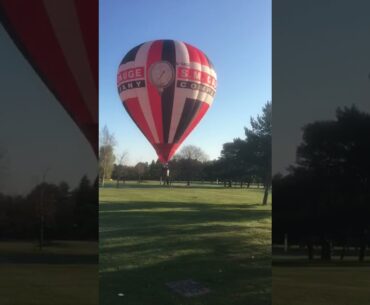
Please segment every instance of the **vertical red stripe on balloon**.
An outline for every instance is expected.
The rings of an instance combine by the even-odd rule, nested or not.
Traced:
[[[66,109],[77,122],[85,121],[92,121],[91,117],[75,81],[72,73],[69,69],[50,22],[46,11],[42,1],[18,1],[14,0],[2,4],[11,25],[10,29],[18,44],[26,54],[26,57],[60,101]],[[22,10],[18,9],[22,6]]]
[[[201,64],[205,66],[209,66],[208,61],[203,52],[198,49],[197,48],[198,54],[198,55],[200,59]]]
[[[198,49],[186,43],[184,43],[188,51],[189,57],[189,61],[192,62],[201,63],[201,61],[199,55]]]
[[[179,143],[154,143],[153,146],[157,153],[159,160],[163,163],[168,163],[168,162],[172,157],[178,148],[179,147]]]
[[[210,67],[211,65],[208,60],[204,53],[195,47],[192,46],[186,43],[185,44],[189,53],[190,61],[201,63],[203,65]]]
[[[157,153],[159,160],[163,163],[167,163],[171,158],[175,152],[178,147],[178,144],[168,143],[154,143],[153,146]]]
[[[146,120],[143,113],[139,103],[138,98],[129,98],[123,102],[125,108],[133,120],[144,135],[148,140],[151,143],[153,143],[154,139]]]
[[[172,147],[168,156],[168,160],[170,160],[176,152],[180,144],[181,143],[174,143],[173,142]]]
[[[178,142],[178,145],[182,145],[181,144],[186,138],[190,133],[197,125],[203,117],[207,111],[209,107],[209,104],[205,102],[201,102],[201,105],[197,113],[185,131]]]
[[[158,40],[153,42],[153,43],[150,47],[148,54],[146,66],[146,80],[149,102],[151,108],[156,128],[160,143],[164,143],[162,120],[162,114],[161,97],[156,87],[151,83],[149,73],[151,65],[155,62],[161,60],[162,52],[163,41]]]
[[[98,10],[98,0],[90,0],[88,4],[83,1],[76,1],[74,2],[79,19],[79,22],[90,65],[93,76],[95,83],[97,89],[98,87],[98,51],[99,47],[98,42],[98,21],[99,17]]]
[[[50,22],[48,13],[45,8],[44,1],[40,0],[29,1],[17,0],[10,1],[0,1],[0,11],[3,18],[2,23],[21,52],[62,105],[82,131],[91,144],[96,155],[98,154],[97,127],[97,116],[93,117],[90,113],[88,108],[75,81],[74,75],[69,68],[62,50],[60,47],[53,28]],[[90,36],[92,40],[95,38],[97,46],[97,34],[91,30],[93,23],[98,24],[94,20],[95,15],[88,18],[80,19],[80,24],[84,23],[84,27],[90,28]],[[96,59],[91,59],[96,65],[94,76],[97,81],[97,50],[96,53]],[[90,4],[97,11],[97,0]],[[78,10],[78,17],[80,17],[80,10]]]
[[[91,144],[97,156],[98,150],[97,136],[92,136],[93,132],[97,130],[97,117],[92,117],[77,85],[73,73],[69,68],[63,53],[60,47],[47,13],[43,1],[31,1],[14,0],[10,1],[0,2],[0,6],[1,12],[4,18],[2,21],[4,26],[19,49],[45,83],[82,131]]]

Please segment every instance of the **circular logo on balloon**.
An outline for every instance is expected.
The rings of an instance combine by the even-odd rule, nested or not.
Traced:
[[[170,86],[173,82],[175,78],[175,72],[174,68],[170,62],[166,61],[159,61],[152,64],[149,69],[149,75],[151,83],[158,88],[159,91],[162,92],[164,88]]]

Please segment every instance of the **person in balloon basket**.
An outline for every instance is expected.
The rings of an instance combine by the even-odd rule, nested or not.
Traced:
[[[162,168],[161,179],[162,180],[164,185],[170,185],[170,171],[168,165],[169,164],[164,164]]]

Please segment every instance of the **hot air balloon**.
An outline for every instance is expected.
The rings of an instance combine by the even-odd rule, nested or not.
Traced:
[[[212,63],[204,53],[190,44],[175,40],[156,40],[141,44],[133,48],[125,55],[118,68],[117,81],[118,92],[125,109],[141,131],[154,148],[162,165],[167,164],[183,141],[201,120],[211,105],[215,95],[217,83],[217,77]]]
[[[88,140],[97,156],[98,152],[98,47],[98,0],[84,1],[72,0],[54,1],[34,0],[30,1],[16,0],[0,0],[0,19],[4,27],[19,49],[70,116]]]

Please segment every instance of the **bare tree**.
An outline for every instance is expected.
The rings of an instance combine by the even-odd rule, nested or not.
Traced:
[[[45,192],[46,176],[50,169],[48,166],[43,172],[42,176],[42,180],[40,196],[40,233],[39,246],[40,250],[42,250],[44,242],[44,236],[45,216],[46,212],[45,205]]]
[[[128,152],[127,151],[123,151],[119,156],[118,158],[117,169],[117,188],[119,187],[119,183],[123,178],[124,164],[126,161],[128,156]]]
[[[9,159],[9,155],[8,155],[6,150],[0,147],[0,174],[3,179],[0,179],[0,191],[3,186],[4,186],[3,183],[5,184],[5,175],[6,177],[9,173],[9,163],[10,163]]]
[[[135,165],[135,169],[138,175],[138,181],[141,182],[143,178],[143,175],[147,172],[148,168],[148,163],[147,163],[140,162]]]
[[[0,150],[0,173],[1,175],[4,171],[6,169],[4,160],[5,154],[4,152]]]
[[[108,129],[106,125],[102,129],[99,139],[99,143],[100,147],[99,152],[99,174],[101,185],[104,186],[105,179],[109,178],[111,175],[115,158],[114,152],[114,148],[116,145],[116,140],[114,136]]]
[[[196,146],[192,145],[188,145],[183,147],[175,157],[174,161],[171,165],[177,173],[177,175],[181,177],[187,181],[187,185],[190,185],[191,180],[199,179],[203,168],[203,164],[208,160],[207,154],[200,148]]]
[[[208,160],[209,158],[207,154],[200,148],[194,145],[186,145],[176,154],[175,158],[178,159],[190,159],[200,161],[200,162],[204,162]]]

